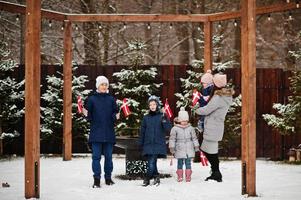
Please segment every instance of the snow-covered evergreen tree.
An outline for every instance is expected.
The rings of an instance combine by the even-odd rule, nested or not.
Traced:
[[[130,66],[126,67],[119,72],[114,73],[112,77],[116,77],[116,82],[111,85],[114,90],[115,94],[121,99],[116,101],[120,107],[122,103],[123,98],[128,98],[129,106],[132,114],[128,117],[124,119],[120,120],[122,122],[117,125],[117,132],[121,134],[132,135],[137,135],[137,130],[140,126],[141,120],[148,109],[147,101],[148,97],[156,92],[161,85],[162,84],[156,83],[157,70],[154,66],[147,69],[144,69],[140,66],[143,65],[144,57],[144,53],[146,49],[146,46],[144,42],[137,40],[128,43],[128,47],[125,51],[129,60]],[[125,116],[121,115],[121,119]]]
[[[47,88],[46,92],[42,94],[43,104],[42,110],[41,137],[43,139],[54,142],[61,142],[63,137],[63,74],[57,71],[56,75],[47,76]],[[77,113],[77,97],[80,96],[84,99],[87,97],[91,90],[85,90],[85,83],[88,82],[87,76],[83,75],[76,77],[78,76],[73,75],[72,79],[72,130],[73,138],[80,137],[86,141],[89,129],[89,125],[85,118]],[[76,72],[77,67],[73,65],[73,74]]]
[[[241,126],[241,97],[240,95],[235,98],[234,99],[233,103],[230,108],[225,121],[225,132],[223,141],[220,144],[223,149],[225,153],[231,148],[235,147],[240,144]],[[176,93],[175,95],[178,99],[177,103],[177,107],[187,107],[192,105],[192,94],[194,89],[201,90],[202,86],[200,82],[201,77],[204,73],[203,68],[204,70],[204,60],[194,60],[192,63],[192,69],[187,71],[187,78],[181,78],[182,86],[182,93]],[[226,69],[234,65],[235,61],[230,58],[229,60],[221,62],[216,62],[218,61],[213,62],[213,70],[215,73],[222,72]],[[215,35],[213,38],[213,56],[217,56],[219,54],[220,48],[218,48],[216,44],[222,40],[223,36],[221,35]],[[192,116],[192,122],[195,126],[197,121],[198,116]],[[203,48],[204,42],[199,40],[200,47]],[[230,82],[227,87],[235,87]]]
[[[292,72],[292,76],[289,78],[290,84],[290,89],[292,94],[288,98],[288,102],[285,104],[275,103],[272,108],[275,109],[277,113],[275,114],[263,114],[264,120],[271,126],[279,131],[283,135],[295,133],[301,133],[301,71],[298,71],[296,66],[296,70]],[[289,51],[290,55],[294,57],[298,60],[301,59],[301,48],[296,51]],[[300,36],[301,38],[301,31]]]
[[[176,93],[175,96],[179,99],[176,103],[177,108],[182,107],[190,106],[192,103],[192,99],[191,97],[194,89],[201,90],[202,86],[200,83],[201,76],[203,75],[204,71],[204,61],[203,59],[201,60],[193,60],[192,65],[191,64],[192,69],[191,70],[187,70],[187,78],[180,78],[180,79],[182,83],[182,90],[184,90],[180,93]],[[227,68],[231,67],[236,62],[230,58],[229,60],[221,62],[217,61],[213,61],[213,71],[218,72],[222,72]],[[223,35],[214,35],[213,38],[213,55],[214,57],[218,56],[219,52],[221,49],[216,44],[220,42],[223,38]],[[198,42],[203,50],[204,47],[204,42],[202,41],[198,41]]]
[[[3,147],[2,140],[5,138],[13,138],[19,136],[18,129],[15,125],[20,119],[24,113],[24,109],[21,104],[24,99],[24,81],[18,82],[12,77],[12,73],[14,69],[18,67],[16,63],[10,58],[10,52],[7,43],[2,41],[0,45],[0,105],[0,156],[3,152]]]
[[[233,149],[240,149],[241,139],[240,141],[241,131],[241,94],[233,99],[233,102],[228,111],[227,115],[225,119],[225,126],[223,139],[220,143],[220,147],[221,147],[223,152],[225,155],[229,155],[232,148]]]

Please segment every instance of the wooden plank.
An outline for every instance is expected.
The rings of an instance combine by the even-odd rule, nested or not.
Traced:
[[[212,69],[212,35],[212,23],[210,22],[205,22],[204,25],[204,72],[205,72],[210,69]]]
[[[26,12],[26,7],[27,6],[18,4],[2,1],[0,1],[0,10],[2,10],[13,13],[25,14]],[[62,21],[66,19],[66,14],[59,12],[52,11],[45,9],[41,9],[41,15],[42,17],[47,19],[52,20]]]
[[[63,120],[63,160],[67,161],[71,160],[72,154],[72,27],[71,22],[66,20],[64,23],[65,24],[64,33],[64,64],[63,73],[64,77],[63,94],[63,113],[64,111]]]
[[[283,2],[278,3],[274,5],[260,7],[256,9],[256,15],[269,14],[267,13],[282,12],[287,11],[295,9],[301,9],[301,8],[297,8],[296,5],[295,1],[291,1],[290,3],[287,3],[283,1]]]
[[[241,15],[240,11],[233,11],[231,12],[225,12],[210,14],[208,14],[209,21],[213,22],[214,21],[220,21],[232,19],[239,18],[241,17]]]
[[[223,12],[211,14],[201,14],[179,15],[172,15],[150,14],[70,14],[53,11],[45,9],[42,9],[42,17],[48,19],[62,21],[67,19],[71,21],[82,22],[94,21],[113,22],[198,22],[215,21],[219,21],[240,18],[241,16],[241,12],[237,11]],[[274,5],[260,7],[256,9],[256,15],[259,15],[276,12],[281,12],[296,9],[301,9],[296,7],[295,1],[290,3],[282,2]],[[0,9],[10,12],[24,14],[26,6],[18,4],[0,1]]]
[[[25,83],[26,81],[25,88],[25,198],[39,198],[40,194],[40,69],[40,41],[41,19],[41,4],[40,0],[27,0],[26,17],[25,59]]]
[[[186,15],[166,14],[68,14],[67,19],[74,22],[91,22],[95,21],[110,22],[203,22],[208,21],[208,18],[206,14],[192,14]]]
[[[263,6],[258,8],[256,8],[256,15],[260,15],[277,12],[282,12],[295,9],[301,9],[301,7],[297,8],[295,2],[288,3],[284,2],[281,2],[274,5],[267,6]],[[241,12],[239,11],[233,11],[231,12],[222,12],[220,13],[208,14],[209,21],[220,21],[239,18],[241,17]]]
[[[242,40],[241,47],[241,55],[242,85],[242,153],[242,168],[245,163],[246,167],[246,175],[242,174],[242,183],[246,182],[246,188],[245,192],[250,196],[256,196],[256,178],[255,174],[256,170],[256,15],[255,11],[256,5],[256,0],[242,0],[241,3],[242,7],[241,26],[241,34]],[[244,176],[246,179],[245,181]]]

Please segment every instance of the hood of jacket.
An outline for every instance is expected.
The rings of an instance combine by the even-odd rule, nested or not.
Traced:
[[[235,92],[233,88],[223,88],[219,90],[216,90],[214,94],[219,96],[227,103],[225,104],[231,105],[232,103],[232,97]]]

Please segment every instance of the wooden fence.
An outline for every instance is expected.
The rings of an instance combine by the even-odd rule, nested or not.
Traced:
[[[272,108],[273,103],[283,103],[286,101],[289,94],[289,82],[288,78],[290,75],[290,71],[284,71],[281,69],[257,69],[257,111],[256,115],[257,119],[257,157],[269,157],[274,159],[285,158],[288,151],[288,149],[301,143],[301,135],[282,136],[276,131],[269,127],[263,119],[262,114],[275,112]],[[186,65],[179,66],[169,65],[161,65],[159,66],[155,66],[158,70],[158,74],[156,82],[162,82],[163,86],[159,92],[161,99],[168,98],[169,103],[175,114],[179,111],[176,108],[176,102],[177,100],[174,94],[181,91],[181,83],[180,78],[186,77],[186,70],[191,69],[191,67]],[[88,89],[95,89],[95,80],[98,75],[104,75],[108,77],[111,83],[115,81],[111,74],[120,70],[125,67],[120,65],[108,66],[87,66],[81,65],[75,73],[77,75],[88,75],[89,81],[86,86]],[[227,74],[229,80],[231,79],[235,86],[236,95],[240,93],[241,77],[241,70],[236,68],[234,69],[227,69],[225,73]],[[62,66],[58,65],[54,66],[44,65],[42,67],[41,76],[42,92],[46,87],[46,76],[62,70]],[[19,80],[24,79],[24,66],[20,66],[19,69],[14,72],[14,76]],[[239,156],[240,150],[232,151],[229,156]],[[76,144],[72,147],[77,151],[83,148],[77,148]],[[19,149],[16,147],[14,148],[8,148],[12,151]],[[147,68],[150,66],[140,66],[143,68]]]

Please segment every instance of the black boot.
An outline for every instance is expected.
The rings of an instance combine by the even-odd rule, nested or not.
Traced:
[[[156,175],[155,174],[154,179],[153,185],[158,185],[156,186],[160,185],[160,175]]]
[[[100,178],[98,178],[94,177],[94,183],[92,187],[95,188],[100,188]]]
[[[111,185],[115,184],[110,177],[109,179],[105,179],[105,184],[107,185]]]
[[[213,171],[211,175],[205,179],[205,181],[212,180],[214,180],[218,182],[222,182],[222,173],[221,175],[220,171]]]
[[[150,185],[150,179],[147,175],[147,177],[145,177],[143,181],[143,185],[141,186],[145,186],[145,187],[149,185]]]

